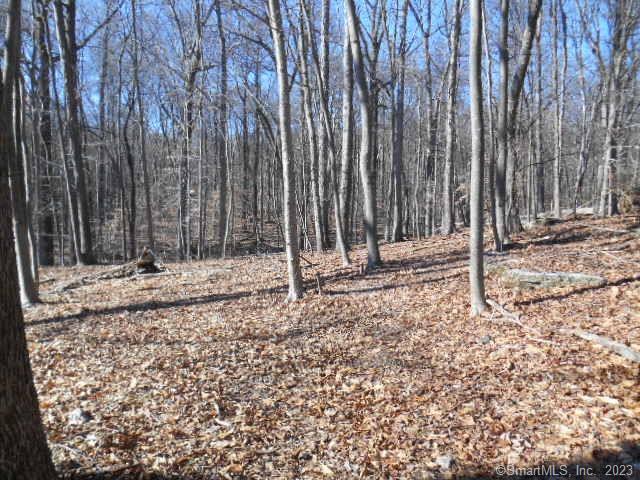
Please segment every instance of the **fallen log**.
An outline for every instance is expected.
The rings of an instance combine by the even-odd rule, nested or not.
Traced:
[[[609,338],[578,329],[571,330],[565,329],[561,329],[560,332],[568,335],[572,335],[597,344],[608,350],[613,352],[635,363],[640,363],[640,352],[637,351],[621,343],[615,341]]]
[[[128,262],[108,269],[77,277],[69,281],[63,283],[54,289],[53,293],[60,293],[72,289],[100,280],[114,278],[120,278],[132,275],[135,273],[136,266],[136,262]],[[45,292],[48,293],[52,293],[52,292]]]
[[[503,271],[501,275],[505,280],[513,282],[519,286],[533,288],[548,288],[558,286],[571,285],[601,286],[606,284],[606,279],[600,276],[569,272],[538,272],[519,269],[508,269]]]

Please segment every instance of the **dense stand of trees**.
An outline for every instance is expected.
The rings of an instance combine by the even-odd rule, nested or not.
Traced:
[[[0,471],[16,478],[54,478],[43,432],[27,354],[17,283],[23,303],[38,302],[38,265],[106,262],[133,259],[144,244],[168,258],[189,259],[285,248],[288,259],[290,301],[303,296],[298,250],[336,248],[347,265],[349,244],[366,241],[369,269],[382,263],[378,241],[446,234],[470,223],[472,314],[485,309],[482,257],[485,209],[498,251],[508,246],[510,235],[545,212],[557,217],[586,205],[602,216],[618,214],[621,198],[638,186],[640,171],[639,117],[640,99],[640,0],[439,0],[381,0],[369,2],[318,0],[184,0],[77,2],[73,0],[9,0],[0,4],[3,33],[2,79],[0,85],[0,352],[0,413],[8,421],[0,432]]]
[[[282,65],[277,69],[278,37],[273,37],[273,9],[262,3],[224,0],[160,0],[151,3],[128,0],[108,0],[92,5],[60,0],[37,0],[23,6],[22,39],[14,112],[26,182],[12,190],[19,271],[26,300],[36,301],[38,292],[29,293],[29,268],[36,275],[35,265],[106,262],[133,258],[144,244],[155,248],[167,258],[192,259],[285,247],[291,229],[298,248],[321,250],[337,247],[348,264],[347,248],[353,242],[367,240],[370,267],[380,263],[377,241],[383,237],[390,241],[450,232],[470,222],[470,89],[464,40],[471,4],[462,0],[403,0],[361,3],[301,0],[281,3]],[[483,10],[497,14],[482,19],[485,63],[482,70],[488,183],[485,197],[498,250],[509,244],[509,234],[546,211],[561,216],[562,210],[591,205],[601,216],[617,213],[619,197],[638,180],[637,112],[638,108],[638,1],[632,0],[585,1],[581,0],[490,0]],[[290,145],[283,145],[282,102],[289,104]],[[279,84],[286,80],[286,99]]]
[[[16,155],[10,163],[11,191],[18,271],[23,302],[37,302],[37,265],[109,262],[134,258],[144,244],[154,248],[166,258],[188,259],[284,249],[338,250],[347,265],[349,244],[366,240],[370,268],[381,263],[378,242],[450,233],[471,221],[471,71],[461,59],[470,54],[463,47],[472,5],[463,0],[398,0],[361,3],[302,0],[274,3],[226,0],[110,0],[90,5],[68,0],[36,0],[22,6],[21,38],[11,110]],[[638,37],[640,6],[638,0],[585,1],[581,0],[490,0],[483,6],[481,37],[485,60],[481,71],[487,180],[483,195],[497,251],[507,247],[512,233],[545,212],[561,217],[563,210],[589,206],[599,215],[618,214],[620,198],[637,185],[640,155],[638,142]],[[4,5],[4,20],[12,4]]]

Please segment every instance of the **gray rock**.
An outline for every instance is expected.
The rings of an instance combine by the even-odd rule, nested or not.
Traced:
[[[492,342],[493,340],[491,336],[489,335],[485,335],[479,339],[479,341],[482,345],[486,345]]]
[[[88,422],[93,419],[92,415],[87,411],[78,408],[69,413],[68,418],[68,423],[71,425],[79,425],[84,424]]]
[[[449,470],[452,466],[454,463],[454,459],[452,456],[448,455],[443,455],[436,458],[435,463],[443,470]]]

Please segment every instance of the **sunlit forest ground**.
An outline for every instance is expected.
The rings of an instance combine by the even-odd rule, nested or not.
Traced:
[[[304,300],[286,305],[286,263],[282,254],[167,265],[165,274],[100,280],[62,291],[56,288],[73,278],[110,267],[50,268],[41,273],[44,304],[26,309],[27,335],[46,429],[57,469],[69,478],[178,478],[494,478],[499,466],[585,465],[600,471],[610,464],[629,464],[640,475],[640,381],[638,365],[565,331],[577,328],[608,337],[640,351],[640,229],[631,217],[606,220],[576,219],[551,226],[540,226],[514,238],[516,245],[505,255],[487,255],[487,294],[513,315],[492,308],[481,318],[469,318],[467,232],[381,246],[384,267],[365,273],[361,267],[367,253],[362,245],[352,249],[353,266],[343,268],[336,253],[304,254],[303,271],[307,289]],[[504,279],[503,271],[514,268],[541,271],[579,272],[604,276],[605,285],[522,288]]]

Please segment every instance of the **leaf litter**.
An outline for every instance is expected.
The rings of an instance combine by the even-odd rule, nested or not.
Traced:
[[[433,478],[491,471],[499,464],[529,465],[596,458],[606,450],[624,461],[632,460],[621,444],[640,444],[640,392],[637,366],[594,344],[558,333],[561,328],[581,328],[640,350],[640,237],[627,218],[537,227],[513,238],[519,246],[496,258],[512,267],[541,271],[569,271],[604,276],[608,283],[597,287],[562,286],[546,289],[511,288],[494,270],[486,275],[487,296],[515,314],[527,329],[502,321],[499,311],[469,319],[467,230],[450,236],[382,245],[383,267],[363,275],[366,251],[361,245],[353,248],[351,267],[342,267],[336,253],[305,254],[304,276],[307,288],[303,301],[285,305],[286,273],[282,254],[166,265],[179,276],[108,279],[56,294],[55,287],[78,275],[96,272],[102,267],[46,268],[42,277],[52,278],[53,293],[44,297],[45,303],[26,310],[27,336],[42,412],[54,460],[62,475],[78,472],[129,472],[193,478]]]

